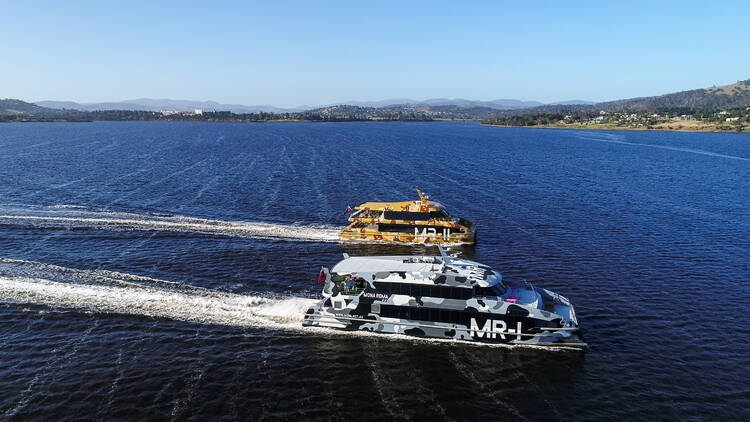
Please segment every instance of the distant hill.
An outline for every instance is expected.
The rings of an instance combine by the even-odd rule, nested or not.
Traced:
[[[305,115],[304,119],[317,120],[319,118],[310,118],[310,116],[329,116],[336,119],[352,118],[351,116],[367,120],[414,120],[426,121],[435,120],[478,120],[490,118],[498,114],[498,109],[488,107],[452,105],[427,105],[423,103],[415,104],[402,104],[377,107],[368,107],[348,105],[339,105],[323,107],[309,110],[296,114]]]
[[[548,104],[530,108],[503,110],[498,113],[497,117],[572,112],[582,112],[590,110],[602,110],[610,112],[625,111],[637,112],[680,109],[687,112],[692,111],[696,112],[730,108],[746,107],[750,106],[750,79],[732,84],[716,87],[684,91],[657,96],[626,99],[597,103],[575,100],[564,102]]]
[[[540,106],[544,103],[536,101],[526,101],[514,99],[503,99],[484,101],[461,99],[434,98],[421,101],[409,99],[397,98],[378,101],[350,101],[318,107],[301,106],[294,108],[281,108],[270,105],[258,105],[250,106],[238,104],[224,104],[212,101],[177,100],[165,99],[139,98],[117,102],[81,103],[69,101],[37,101],[36,104],[42,107],[60,110],[98,111],[126,110],[131,111],[176,111],[185,112],[200,109],[204,111],[229,111],[233,113],[255,113],[259,112],[276,113],[289,113],[343,105],[371,108],[402,106],[409,107],[432,106],[451,106],[469,108],[474,108],[478,107],[499,110],[519,109]]]
[[[64,110],[93,111],[128,110],[159,111],[156,109],[145,105],[127,102],[116,102],[86,103],[84,104],[67,101],[39,101],[34,104],[44,107],[53,109]]]
[[[480,101],[460,99],[444,99],[438,98],[436,99],[430,99],[420,102],[414,104],[419,105],[442,106],[478,107],[483,107],[497,109],[516,109],[534,107],[544,104],[537,101],[525,101],[514,99],[502,99],[487,101]]]
[[[473,120],[479,120],[489,118],[497,115],[500,110],[496,108],[469,104],[465,105],[441,104],[428,105],[422,104],[414,104],[403,106],[393,106],[396,107],[403,107],[412,109],[425,114],[432,119],[450,119]]]
[[[35,115],[33,116],[52,115],[59,114],[59,111],[44,107],[39,106],[39,105],[22,101],[17,99],[0,99],[0,115]]]
[[[229,111],[235,113],[252,113],[263,112],[282,113],[287,112],[302,111],[303,108],[286,109],[267,105],[250,106],[235,104],[223,104],[213,101],[174,100],[168,99],[160,99],[141,98],[119,102],[81,103],[66,101],[37,101],[36,104],[40,106],[55,109],[61,109],[85,111],[109,111],[113,110],[146,111],[191,111],[198,109],[209,111]]]
[[[383,107],[406,104],[412,104],[418,101],[411,99],[402,99],[394,98],[392,99],[388,99],[376,101],[362,101],[352,100],[341,103],[329,104],[323,107],[327,107],[339,105],[349,105],[361,107]],[[314,109],[314,107],[310,109]]]
[[[340,105],[316,108],[298,112],[272,113],[266,112],[244,113],[235,113],[228,111],[203,111],[202,115],[194,113],[192,109],[181,112],[164,112],[145,110],[126,110],[118,108],[131,103],[117,103],[105,104],[111,109],[80,110],[68,102],[53,104],[65,110],[48,108],[18,100],[0,100],[0,121],[177,121],[273,121],[430,121],[438,119],[477,120],[495,116],[499,110],[487,107],[444,105],[396,105],[381,107],[366,107],[347,105]]]
[[[470,100],[459,98],[454,99],[442,98],[433,98],[421,101],[410,99],[392,99],[377,101],[348,101],[341,104],[365,107],[413,106],[446,106],[469,107],[481,107],[499,110],[517,109],[533,107],[542,105],[543,103],[536,101],[526,101],[514,99],[501,99],[488,101]]]
[[[203,120],[218,119],[244,121],[289,120],[334,121],[375,120],[426,120],[445,119],[482,120],[515,116],[578,112],[584,113],[602,110],[614,112],[619,111],[683,110],[687,113],[750,106],[750,79],[729,85],[685,91],[657,96],[636,98],[597,103],[581,100],[571,100],[548,104],[512,99],[501,99],[489,101],[437,98],[420,101],[399,98],[380,101],[366,102],[351,101],[347,104],[342,104],[313,108],[284,109],[268,105],[250,106],[203,101],[140,98],[121,102],[89,103],[85,104],[62,101],[41,101],[36,104],[10,99],[0,100],[0,115],[7,116],[2,120],[34,120],[29,117],[53,120],[166,119],[171,113],[157,113],[162,111],[179,112],[190,115],[196,109],[212,114]],[[250,114],[266,114],[262,116],[241,116]],[[195,121],[202,118],[190,117]],[[25,116],[19,119],[12,116]],[[119,111],[136,113],[119,113]]]
[[[637,111],[676,108],[684,108],[694,110],[706,110],[710,109],[743,107],[750,106],[750,79],[727,85],[703,89],[690,90],[657,96],[636,98],[606,102],[596,104],[596,108],[608,111],[630,110]]]
[[[549,105],[591,105],[596,104],[595,102],[583,100],[575,99],[572,100],[562,101],[550,103]]]

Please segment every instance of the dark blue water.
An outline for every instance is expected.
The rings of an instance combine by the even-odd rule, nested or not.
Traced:
[[[750,186],[750,135],[579,131],[491,128],[472,123],[213,124],[191,123],[0,124],[0,419],[329,419],[641,419],[750,420]],[[498,268],[508,280],[528,280],[566,295],[574,303],[590,348],[585,352],[490,347],[300,330],[301,311],[319,292],[314,282],[320,265],[332,266],[345,251],[351,254],[438,253],[426,247],[336,243],[335,228],[344,224],[345,206],[367,200],[406,200],[415,198],[414,185],[479,226],[477,246],[457,249],[464,256]]]

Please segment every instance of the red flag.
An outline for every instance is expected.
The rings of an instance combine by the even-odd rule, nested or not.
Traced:
[[[320,285],[322,281],[323,272],[322,268],[321,271],[319,273],[318,280],[317,284]]]
[[[345,215],[350,212],[352,211],[352,210],[351,206],[347,206],[347,208],[345,212],[344,211],[344,215]]]

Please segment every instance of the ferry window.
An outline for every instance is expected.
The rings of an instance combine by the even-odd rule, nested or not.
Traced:
[[[340,275],[334,273],[331,278],[333,286],[333,292],[340,292],[346,295],[357,295],[366,289],[368,283],[362,278],[349,275]]]
[[[374,282],[375,287],[379,293],[388,294],[406,295],[416,297],[429,297],[453,299],[465,300],[473,297],[474,293],[472,289],[460,287],[440,286],[410,283]]]
[[[462,323],[462,311],[448,309],[444,309],[428,307],[417,307],[386,305],[381,305],[380,315],[383,317],[438,322],[458,324]]]
[[[398,283],[388,283],[387,289],[390,294],[401,294],[402,289],[402,285]]]
[[[384,219],[391,220],[429,220],[430,216],[430,213],[416,212],[392,211],[384,211]]]
[[[498,284],[498,285],[491,286],[487,287],[483,287],[475,286],[475,291],[476,295],[481,296],[501,296],[505,293],[505,289]]]
[[[426,296],[432,296],[430,289],[431,286],[414,284],[416,285],[412,285],[410,294],[413,296],[417,297]]]
[[[414,226],[409,225],[387,224],[378,224],[378,231],[385,232],[414,233]]]
[[[460,311],[453,310],[447,309],[433,309],[433,316],[432,320],[439,322],[450,323],[460,323]]]
[[[399,312],[400,318],[405,319],[411,319],[410,307],[399,307]]]
[[[380,307],[380,315],[383,317],[392,317],[393,315],[393,307],[394,306],[390,305],[381,304]]]
[[[378,210],[372,210],[364,209],[356,212],[350,216],[350,218],[355,216],[355,214],[357,218],[379,218],[382,213],[382,211]]]
[[[419,320],[428,321],[430,320],[430,309],[428,308],[422,307],[417,309],[419,309]]]
[[[420,309],[415,307],[409,307],[409,319],[414,320],[419,320],[420,318]]]
[[[430,214],[430,218],[441,219],[451,218],[450,217],[450,216],[446,210],[440,210],[438,211],[431,211]]]
[[[451,288],[450,291],[450,295],[449,293],[450,298],[455,299],[462,299],[462,290],[464,289],[456,288]]]
[[[459,311],[451,310],[449,316],[450,317],[448,322],[455,323],[460,323],[461,321],[461,312]]]
[[[394,283],[375,281],[375,287],[379,293],[397,295],[404,295],[418,297],[426,296],[431,297],[435,297],[447,299],[457,299],[462,300],[471,299],[474,295],[474,290],[463,287],[439,286],[414,283]]]
[[[419,287],[419,295],[422,296],[434,296],[433,289],[433,288],[434,287],[425,285]]]

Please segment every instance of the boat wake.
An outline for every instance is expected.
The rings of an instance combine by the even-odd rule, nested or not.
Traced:
[[[471,347],[493,347],[512,348],[517,346],[466,342],[454,340],[410,337],[394,334],[334,330],[320,327],[302,327],[303,316],[308,308],[320,300],[300,297],[231,293],[137,275],[105,270],[82,270],[23,260],[0,258],[0,303],[15,305],[40,305],[56,310],[74,310],[104,314],[132,315],[174,320],[200,324],[248,327],[296,332],[324,336],[370,337],[390,341],[407,341],[431,343],[461,343]],[[565,350],[565,348],[537,347],[544,350]]]
[[[37,278],[15,277],[0,276],[0,298],[6,303],[45,305],[54,308],[70,308],[103,313],[127,314],[199,323],[238,326],[252,326],[282,329],[297,328],[301,323],[305,310],[317,300],[295,297],[277,298],[207,291],[200,292],[187,290],[183,291],[161,289],[134,284],[117,286],[69,283]]]
[[[66,205],[60,206],[31,208],[17,207],[0,207],[0,225],[11,225],[52,229],[78,229],[120,231],[151,231],[207,234],[225,236],[325,242],[334,242],[338,240],[338,229],[329,226],[315,225],[280,224],[256,222],[216,220],[181,216],[172,216],[86,210],[77,206]]]
[[[300,328],[304,311],[318,300],[300,297],[240,294],[209,289],[153,278],[106,270],[82,270],[23,260],[0,258],[0,301],[9,304],[31,304],[47,306],[51,308],[74,309],[100,313],[126,314],[218,325],[266,327],[280,329]]]
[[[602,138],[587,136],[579,136],[579,139],[584,139],[590,141],[600,142],[634,146],[659,149],[682,152],[707,156],[712,157],[722,158],[743,161],[750,161],[750,158],[731,155],[698,149],[674,146],[664,145],[629,142],[617,139],[613,137]]]

